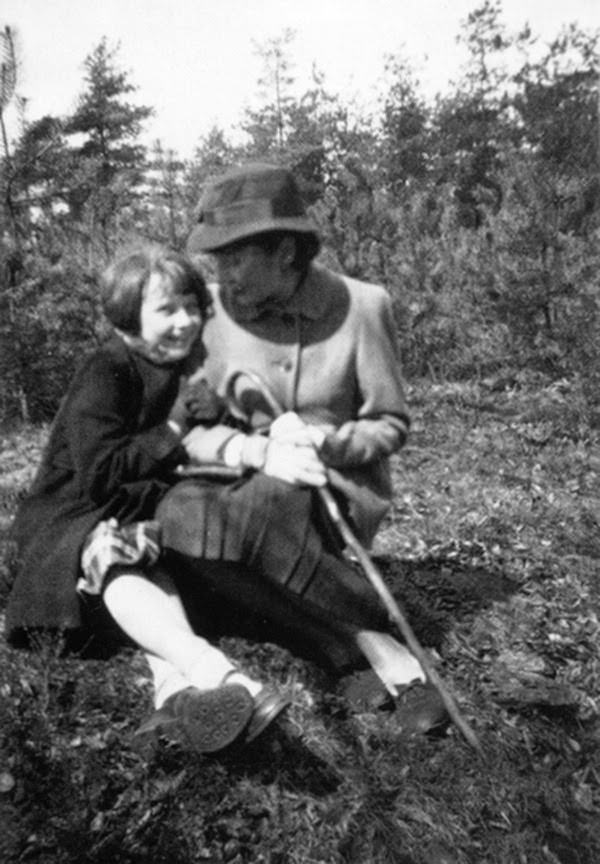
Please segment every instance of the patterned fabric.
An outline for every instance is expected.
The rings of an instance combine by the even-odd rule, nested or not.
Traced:
[[[115,566],[133,566],[144,570],[156,563],[160,554],[160,527],[158,522],[154,520],[141,521],[120,527],[116,519],[112,518],[100,522],[87,536],[82,552],[81,566],[84,576],[78,580],[77,587],[78,591],[93,595],[101,595],[109,571]]]

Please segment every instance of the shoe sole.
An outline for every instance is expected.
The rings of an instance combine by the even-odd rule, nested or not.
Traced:
[[[240,684],[229,684],[212,690],[202,691],[191,688],[187,688],[176,695],[173,704],[173,710],[182,731],[193,749],[200,753],[214,753],[224,749],[238,739],[247,728],[253,714],[254,702],[248,690]]]

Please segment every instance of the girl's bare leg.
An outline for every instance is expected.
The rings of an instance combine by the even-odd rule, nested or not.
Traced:
[[[203,690],[218,687],[227,675],[229,682],[244,684],[254,697],[261,689],[261,684],[236,671],[233,663],[219,650],[193,631],[174,583],[167,573],[157,568],[149,575],[136,571],[121,570],[108,584],[104,592],[104,602],[110,613],[122,630],[146,652],[155,683],[155,700],[158,708],[171,694],[191,685]]]

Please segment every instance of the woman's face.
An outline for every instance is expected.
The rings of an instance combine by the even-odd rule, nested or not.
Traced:
[[[251,318],[260,313],[262,307],[271,301],[285,299],[286,293],[281,263],[281,246],[271,254],[259,246],[248,243],[218,250],[213,253],[216,263],[218,281],[226,304],[245,318]]]
[[[182,293],[171,278],[158,273],[152,273],[144,290],[140,313],[140,335],[150,356],[163,363],[176,362],[185,358],[189,353],[202,325],[202,315],[196,296],[192,293]]]

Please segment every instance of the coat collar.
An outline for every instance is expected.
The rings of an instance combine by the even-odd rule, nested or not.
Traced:
[[[325,313],[329,300],[321,274],[326,273],[317,265],[311,264],[305,277],[285,306],[283,311],[288,314],[299,315],[306,318],[317,320]]]

